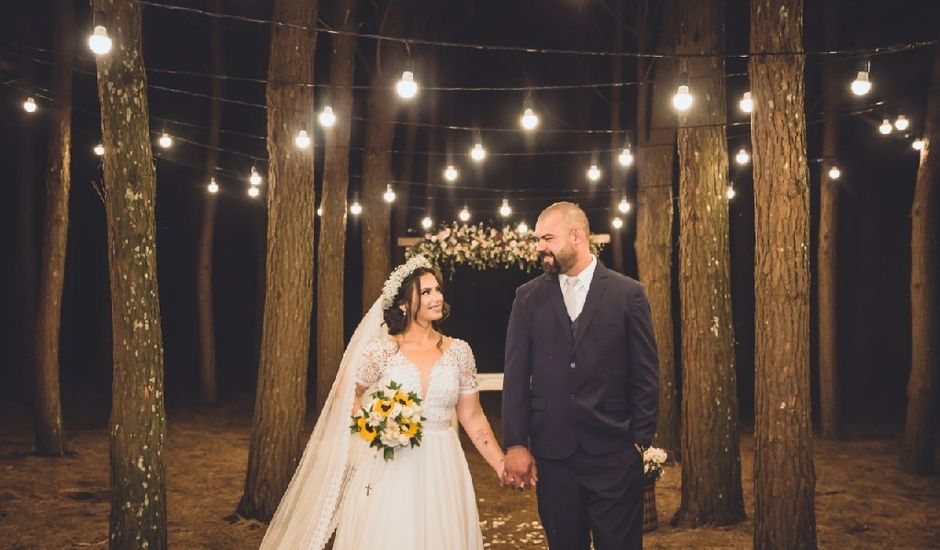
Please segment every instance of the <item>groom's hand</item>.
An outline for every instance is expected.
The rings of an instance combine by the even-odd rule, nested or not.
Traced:
[[[526,447],[518,446],[508,449],[505,459],[505,467],[503,479],[503,486],[519,489],[535,486],[537,479],[537,471],[535,461],[528,449]]]

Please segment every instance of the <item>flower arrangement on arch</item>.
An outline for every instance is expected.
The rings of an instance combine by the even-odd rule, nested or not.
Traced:
[[[643,454],[643,467],[644,471],[643,478],[644,486],[652,486],[655,482],[659,480],[663,472],[663,465],[667,459],[667,453],[662,449],[654,447],[650,447],[645,450]]]
[[[372,393],[357,413],[352,416],[351,432],[358,435],[372,447],[381,450],[386,461],[393,459],[396,449],[420,446],[422,437],[424,419],[421,415],[421,400],[415,392],[405,392],[398,383],[391,381],[387,386]]]

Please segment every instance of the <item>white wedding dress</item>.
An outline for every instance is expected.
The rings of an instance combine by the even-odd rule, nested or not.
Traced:
[[[453,339],[428,374],[427,387],[423,388],[419,369],[399,351],[396,343],[388,336],[373,342],[365,351],[363,361],[356,378],[357,383],[368,388],[365,396],[393,381],[422,397],[423,433],[421,446],[396,450],[394,458],[388,462],[357,435],[351,445],[362,446],[354,454],[359,456],[340,502],[334,550],[357,550],[386,547],[420,550],[475,550],[483,548],[475,495],[467,462],[451,419],[460,394],[478,392],[474,359],[470,346],[462,340]]]

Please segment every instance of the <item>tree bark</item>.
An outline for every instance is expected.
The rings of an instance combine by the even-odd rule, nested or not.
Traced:
[[[243,516],[263,520],[270,520],[290,481],[301,454],[301,438],[306,408],[306,393],[310,329],[313,293],[313,261],[315,201],[313,179],[313,151],[296,148],[294,138],[301,129],[313,133],[313,64],[316,42],[317,2],[308,0],[275,0],[272,33],[267,85],[268,201],[267,243],[264,312],[261,351],[245,490],[237,511]]]
[[[356,37],[352,34],[356,29],[356,0],[339,0],[334,6],[333,27],[350,34],[331,35],[333,46],[330,69],[331,97],[333,110],[337,118],[335,125],[325,135],[325,159],[321,203],[324,212],[320,218],[320,236],[318,253],[317,338],[317,413],[322,409],[334,381],[344,350],[344,266],[347,214],[347,195],[349,179],[349,150],[352,116],[353,95],[352,88],[355,65]]]
[[[809,198],[803,80],[805,57],[802,47],[803,0],[754,0],[751,4],[750,51],[759,53],[749,59],[749,74],[754,105],[752,128],[755,220],[755,435],[755,523],[754,548],[816,548],[816,534],[809,380]],[[763,56],[758,52],[786,52]]]
[[[921,475],[934,472],[934,448],[938,391],[938,371],[940,364],[937,354],[940,341],[940,312],[934,307],[937,303],[938,262],[940,223],[937,218],[940,213],[938,182],[940,175],[940,50],[935,55],[927,106],[925,145],[920,154],[912,211],[911,272],[912,354],[911,371],[907,387],[907,407],[905,429],[901,450],[901,464],[904,470]]]
[[[821,437],[830,440],[841,439],[842,435],[837,319],[837,249],[839,210],[838,206],[839,182],[828,177],[829,169],[838,165],[838,123],[837,114],[844,84],[840,79],[839,64],[830,56],[823,65],[823,161],[820,178],[820,218],[818,232],[817,267],[817,294],[819,325],[819,369]],[[834,50],[838,48],[839,21],[836,0],[825,0],[823,4],[824,50]]]
[[[43,456],[61,456],[67,453],[61,405],[59,370],[59,348],[62,296],[68,235],[71,139],[72,85],[74,61],[74,5],[72,0],[58,0],[55,11],[54,94],[53,117],[50,132],[49,169],[46,178],[46,203],[43,227],[42,260],[40,265],[39,300],[35,339],[36,383],[35,388],[36,424],[36,453]]]
[[[198,290],[198,311],[200,351],[201,398],[204,404],[214,405],[218,403],[213,302],[212,271],[213,267],[213,242],[216,214],[217,194],[203,193],[203,208],[199,241],[197,280]],[[219,140],[222,113],[222,76],[212,76],[211,81],[208,142],[203,184],[207,185],[217,170]],[[212,18],[211,22],[210,41],[211,71],[212,75],[220,75],[224,71],[221,22],[220,18]],[[222,0],[213,0],[213,11],[222,12]]]
[[[110,547],[163,549],[167,547],[165,474],[163,456],[166,427],[163,388],[163,347],[157,278],[155,212],[156,178],[150,139],[146,78],[141,51],[141,5],[131,0],[93,0],[93,7],[106,23],[114,45],[110,53],[97,57],[97,85],[101,111],[105,202],[106,206],[111,297],[113,373],[110,430],[111,492]]]
[[[724,70],[726,3],[722,0],[683,0],[679,3],[680,25],[677,48],[679,54],[717,54],[713,57],[691,57],[680,60],[681,67],[691,80],[695,103],[680,125],[678,132],[679,169],[680,253],[679,283],[681,300],[683,388],[682,411],[682,486],[680,507],[672,523],[693,526],[705,524],[724,525],[737,523],[745,518],[741,480],[734,342],[730,288],[729,218],[726,195],[729,169],[725,131],[726,109]]]
[[[654,445],[664,449],[672,460],[681,460],[679,400],[675,355],[672,304],[673,200],[674,160],[676,141],[675,119],[670,109],[669,95],[676,82],[676,60],[668,57],[656,60],[653,83],[644,83],[642,88],[652,85],[652,93],[645,93],[646,100],[638,101],[637,124],[637,233],[636,246],[639,280],[646,286],[650,301],[660,362],[660,383],[659,412]],[[661,7],[661,19],[656,51],[663,54],[674,54],[677,18],[675,0],[666,0]],[[645,62],[639,70],[646,74]]]

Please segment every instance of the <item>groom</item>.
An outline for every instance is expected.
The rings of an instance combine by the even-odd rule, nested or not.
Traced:
[[[507,451],[503,484],[518,488],[536,485],[539,512],[551,550],[588,550],[592,537],[595,550],[637,549],[642,547],[642,453],[650,444],[655,431],[658,396],[658,359],[648,301],[643,285],[604,266],[590,253],[588,220],[583,210],[573,203],[560,202],[547,207],[538,218],[535,233],[544,274],[517,289],[507,333],[502,411],[504,439]]]

